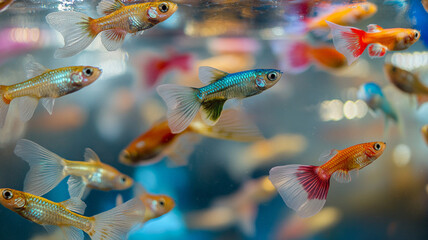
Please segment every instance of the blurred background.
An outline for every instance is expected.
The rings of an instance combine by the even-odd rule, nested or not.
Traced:
[[[166,21],[148,30],[141,36],[127,35],[123,48],[109,53],[102,45],[99,37],[84,51],[70,58],[53,59],[54,50],[63,46],[63,37],[46,23],[45,16],[54,11],[79,11],[95,18],[97,1],[69,0],[15,0],[0,15],[0,82],[6,85],[26,80],[23,63],[26,55],[31,53],[38,62],[51,69],[76,65],[89,65],[104,69],[101,77],[90,86],[57,100],[51,116],[39,105],[33,118],[27,123],[21,122],[16,111],[9,113],[6,125],[0,132],[0,186],[21,190],[29,165],[13,154],[17,139],[27,138],[67,159],[83,161],[84,148],[91,147],[107,163],[132,177],[151,193],[172,196],[177,205],[170,213],[145,223],[143,227],[131,233],[129,239],[187,239],[417,239],[428,239],[428,158],[428,150],[421,127],[428,123],[428,104],[418,106],[415,96],[404,93],[390,83],[384,71],[385,60],[410,70],[415,65],[422,70],[426,64],[423,52],[416,60],[410,54],[405,61],[389,52],[385,58],[370,59],[366,53],[354,64],[325,65],[322,60],[332,58],[329,54],[309,58],[307,66],[290,70],[290,47],[297,43],[308,47],[334,46],[326,33],[300,31],[305,19],[317,17],[338,6],[358,1],[249,0],[191,0],[175,1],[179,6],[177,12]],[[185,166],[177,167],[167,157],[153,165],[132,167],[121,164],[118,159],[119,153],[134,139],[165,117],[166,106],[155,90],[159,84],[174,83],[191,86],[202,86],[197,76],[199,66],[212,66],[228,72],[235,72],[257,68],[277,68],[285,72],[277,85],[262,94],[243,100],[241,105],[230,103],[225,107],[240,108],[255,123],[266,140],[247,143],[205,138],[196,145]],[[294,211],[288,208],[266,177],[271,167],[288,164],[303,164],[320,165],[319,156],[330,149],[341,149],[368,141],[386,141],[387,149],[377,161],[353,176],[352,183],[342,184],[332,181],[326,206],[318,215],[304,219],[296,216]],[[379,8],[374,16],[357,22],[352,25],[365,30],[368,24],[375,23],[385,28],[402,27],[420,29],[423,38],[401,54],[426,51],[424,32],[428,15],[419,1],[381,1],[372,1]],[[58,239],[58,236],[47,236],[43,228],[0,206],[1,239]],[[398,115],[398,121],[385,120],[383,113],[371,110],[357,95],[359,86],[367,82],[374,82],[382,87],[384,94]],[[119,192],[127,200],[133,197],[133,190],[92,193],[86,198],[86,217],[114,208]],[[44,197],[54,201],[68,200],[67,185],[65,181]],[[423,83],[428,76],[420,70],[419,77]],[[128,0],[126,4],[143,2]]]

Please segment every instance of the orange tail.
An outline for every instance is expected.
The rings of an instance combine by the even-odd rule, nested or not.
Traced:
[[[0,94],[2,99],[0,102],[0,128],[3,127],[6,119],[7,113],[9,108],[10,100],[9,100],[4,97],[4,93],[6,92],[7,86],[1,85],[0,86]]]

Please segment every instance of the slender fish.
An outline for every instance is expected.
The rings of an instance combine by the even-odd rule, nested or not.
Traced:
[[[391,105],[384,95],[382,90],[378,84],[371,82],[362,85],[361,86],[357,94],[358,98],[362,100],[374,111],[378,111],[378,110],[382,111],[385,115],[385,123],[387,118],[391,118],[394,122],[398,122],[398,116],[395,110]]]

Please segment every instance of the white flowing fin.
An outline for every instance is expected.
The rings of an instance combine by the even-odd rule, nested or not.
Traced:
[[[69,194],[71,198],[77,198],[81,199],[83,196],[86,186],[86,184],[83,178],[78,176],[70,176],[67,182],[68,186]]]
[[[24,67],[27,79],[31,79],[32,78],[40,75],[48,71],[50,71],[51,70],[45,67],[41,64],[37,62],[36,61],[32,55],[27,55],[25,59],[24,60]]]
[[[127,32],[119,29],[109,29],[111,30],[106,30],[101,33],[101,40],[103,44],[108,51],[114,51],[121,47],[123,43],[126,36]]]
[[[206,84],[210,84],[228,75],[230,73],[225,72],[215,68],[207,66],[203,66],[199,67],[199,73],[198,75],[201,82]]]
[[[70,240],[84,240],[84,236],[83,231],[77,228],[73,227],[61,227],[61,229],[64,233],[65,237],[65,239]]]
[[[349,171],[342,170],[338,170],[332,174],[332,176],[337,182],[342,183],[349,183],[351,180],[351,176]]]
[[[84,189],[84,190],[83,194],[81,198],[82,199],[86,199],[90,193],[91,191],[91,189],[87,187]]]
[[[92,224],[92,228],[87,232],[92,240],[100,240],[104,239],[113,240],[121,240],[126,239],[126,236],[131,229],[136,225],[141,223],[144,218],[145,207],[142,201],[138,198],[134,198],[110,210],[94,216],[95,220],[96,221]]]
[[[52,114],[55,101],[55,98],[42,98],[41,100],[42,104],[51,116],[51,114]]]
[[[116,11],[125,6],[120,0],[103,0],[97,5],[96,9],[98,14],[102,16],[111,14],[112,13],[115,11]]]
[[[169,157],[169,159],[173,162],[178,166],[180,166],[187,165],[189,156],[191,155],[194,150],[196,143],[200,142],[201,138],[201,136],[197,134],[190,133],[186,133],[178,137],[178,139],[174,141],[170,147],[171,148],[169,148],[165,150],[165,154]]]
[[[52,234],[60,229],[58,226],[50,225],[45,225],[47,224],[43,225],[42,225],[46,230],[49,234]]]
[[[320,161],[324,163],[328,161],[335,156],[338,152],[338,150],[336,149],[332,149],[328,151],[321,154],[319,158],[319,162]]]
[[[73,197],[69,199],[60,203],[62,205],[69,210],[75,212],[79,214],[84,214],[86,208],[86,204],[80,199],[75,197]]]
[[[42,196],[47,193],[60,183],[65,178],[64,167],[66,164],[65,160],[54,153],[31,141],[24,139],[22,139],[17,142],[14,153],[25,161],[29,163],[30,169],[26,176],[24,183],[24,191],[38,196]]]
[[[26,96],[22,97],[20,97],[13,100],[14,101],[16,101],[20,113],[20,117],[23,122],[25,122],[31,119],[38,104],[38,99]]]
[[[168,108],[167,112],[167,116],[168,122],[171,132],[175,134],[184,131],[195,117],[201,106],[201,101],[196,94],[200,91],[195,88],[171,84],[165,84],[157,87],[157,91],[166,103]]]
[[[85,161],[90,162],[101,162],[100,158],[99,157],[92,149],[88,148],[85,149],[84,157]]]

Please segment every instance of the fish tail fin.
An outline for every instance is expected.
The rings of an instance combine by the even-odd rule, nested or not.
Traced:
[[[304,42],[293,42],[289,44],[285,44],[285,48],[283,52],[284,56],[283,60],[283,64],[284,70],[287,70],[292,73],[296,74],[301,73],[308,69],[311,63],[311,59],[309,54],[310,46]]]
[[[260,140],[264,139],[257,126],[241,111],[234,109],[228,109],[227,111],[226,109],[215,126],[210,126],[201,121],[195,121],[191,123],[189,129],[202,135],[213,138],[230,140],[247,142]]]
[[[166,103],[168,108],[167,113],[167,117],[170,129],[172,133],[179,133],[185,130],[189,125],[196,115],[199,110],[201,106],[201,102],[196,94],[200,91],[195,88],[170,84],[165,84],[157,87],[157,91]]]
[[[278,166],[271,169],[269,174],[269,178],[283,199],[287,206],[296,211],[299,216],[304,217],[309,217],[314,215],[320,211],[325,204],[330,182],[330,176],[323,178],[318,174],[318,166],[296,165],[286,165],[284,166]]]
[[[94,220],[91,229],[87,233],[91,238],[93,240],[100,240],[104,239],[115,240],[119,240],[126,239],[126,236],[130,230],[131,231],[134,226],[138,224],[143,222],[144,216],[144,206],[142,202],[139,198],[134,198],[124,203],[119,205],[112,209],[94,216]]]
[[[4,126],[9,108],[10,104],[10,101],[7,100],[4,96],[4,95],[6,91],[7,86],[3,85],[0,85],[0,95],[2,99],[0,102],[0,128],[2,128]]]
[[[346,57],[349,65],[355,61],[363,53],[367,46],[367,42],[366,44],[363,40],[363,36],[367,33],[365,31],[355,28],[344,26],[338,25],[328,21],[326,21],[330,28],[332,33],[333,39],[334,44],[336,49]]]
[[[64,47],[57,50],[54,55],[55,58],[63,58],[72,56],[80,52],[90,45],[98,33],[93,27],[91,23],[92,18],[82,13],[70,11],[63,11],[61,12],[55,12],[51,13],[46,16],[46,20],[50,26],[61,33],[64,39],[65,45]]]
[[[30,169],[26,176],[24,183],[24,191],[38,196],[42,196],[50,191],[62,181],[66,176],[64,171],[64,167],[66,164],[65,160],[54,153],[29,140],[23,139],[17,141],[14,153],[30,164]]]

